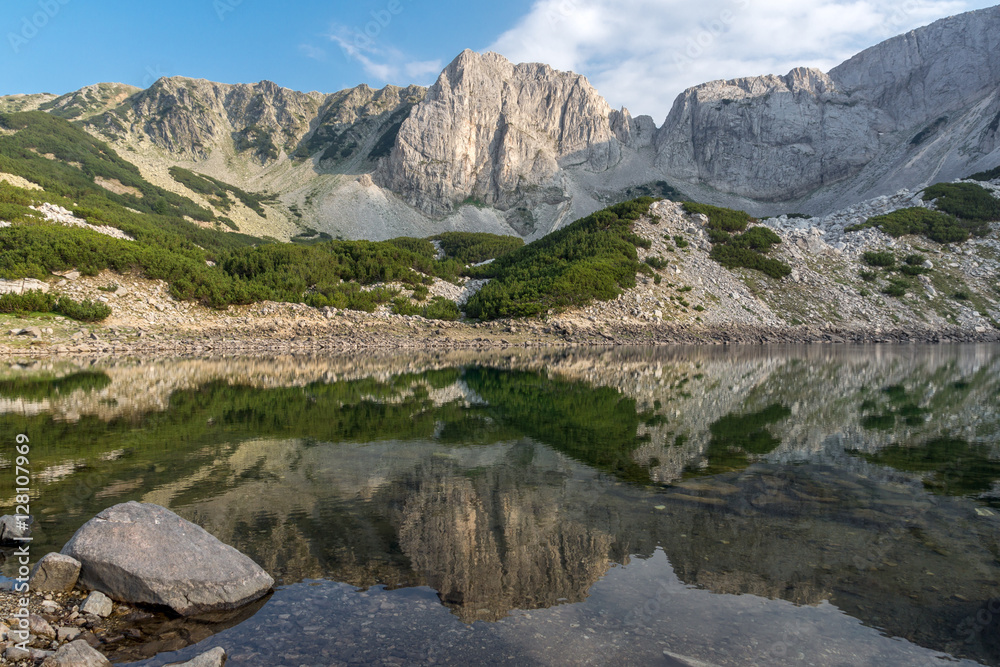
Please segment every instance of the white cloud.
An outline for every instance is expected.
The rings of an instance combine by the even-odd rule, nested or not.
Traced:
[[[443,67],[440,60],[426,61],[414,61],[401,51],[390,46],[384,46],[367,34],[335,24],[328,36],[331,41],[338,45],[346,58],[360,64],[366,74],[379,83],[386,83],[405,86],[414,83],[428,83],[436,78]]]
[[[527,15],[488,48],[516,62],[546,62],[554,67],[585,74],[613,106],[627,106],[633,114],[650,114],[661,124],[677,95],[688,87],[712,80],[769,74],[784,74],[796,66],[812,66],[827,71],[864,48],[942,17],[971,9],[965,0],[805,0],[706,0],[696,3],[673,0],[537,0]]]

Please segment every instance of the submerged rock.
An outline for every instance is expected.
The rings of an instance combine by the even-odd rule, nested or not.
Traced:
[[[227,656],[226,651],[220,647],[216,647],[188,661],[181,663],[170,663],[164,667],[222,667],[226,664]]]
[[[167,606],[184,616],[238,608],[263,596],[273,586],[274,580],[247,556],[220,541],[200,527],[159,506],[132,501],[108,508],[82,526],[61,551],[83,563],[79,583],[89,589],[102,592],[119,601]]]
[[[0,546],[9,546],[22,543],[22,538],[26,538],[30,536],[33,517],[29,516],[26,520],[24,518],[11,515],[5,515],[0,518]],[[23,521],[24,525],[19,524]]]

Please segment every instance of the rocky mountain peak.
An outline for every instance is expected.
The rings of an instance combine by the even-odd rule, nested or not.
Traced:
[[[448,65],[422,101],[403,122],[390,155],[375,174],[375,181],[401,195],[408,203],[431,215],[445,214],[467,201],[489,205],[504,211],[517,207],[528,208],[542,200],[556,204],[565,197],[557,178],[561,166],[571,163],[599,171],[607,169],[619,160],[621,145],[628,140],[631,125],[621,111],[613,120],[611,108],[583,76],[570,72],[559,72],[544,64],[514,64],[499,54],[464,51]]]

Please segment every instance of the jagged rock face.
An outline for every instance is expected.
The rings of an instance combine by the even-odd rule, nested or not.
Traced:
[[[764,201],[790,199],[857,173],[873,156],[878,147],[877,137],[871,130],[879,115],[870,109],[854,105],[848,97],[838,91],[832,79],[818,70],[799,67],[785,76],[767,76],[712,82],[687,90],[677,100],[657,138],[658,165],[674,177]]]
[[[89,122],[96,130],[122,140],[131,135],[145,135],[157,146],[188,159],[205,158],[212,149],[231,140],[239,152],[251,151],[259,161],[266,162],[277,159],[281,151],[292,149],[310,129],[310,122],[323,102],[323,96],[288,90],[268,81],[252,84],[230,85],[177,77],[160,79],[148,89],[129,98],[123,106]]]
[[[368,160],[375,160],[388,155],[403,122],[408,117],[413,106],[421,101],[426,93],[426,89],[419,86],[410,86],[405,89],[391,85],[377,91],[363,84],[357,87],[329,95],[316,120],[316,127],[300,145],[295,153],[296,157],[305,157],[318,154],[318,162],[324,167],[329,167],[358,156]]]
[[[389,158],[376,173],[375,180],[427,214],[436,215],[447,213],[457,204],[470,199],[504,210],[535,200],[558,200],[564,196],[557,178],[561,166],[578,165],[603,172],[619,162],[622,144],[628,140],[631,124],[627,112],[614,112],[584,77],[572,73],[558,72],[543,64],[514,65],[496,53],[478,54],[467,49],[446,68],[425,98],[403,123]]]

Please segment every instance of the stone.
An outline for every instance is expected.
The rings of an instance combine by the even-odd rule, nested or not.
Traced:
[[[77,560],[59,553],[49,553],[39,560],[31,571],[29,583],[31,591],[42,592],[70,592],[75,586],[80,572],[81,564]]]
[[[29,632],[34,635],[47,638],[54,639],[56,638],[56,630],[50,625],[48,621],[40,616],[31,613],[28,618],[29,626]]]
[[[84,614],[90,614],[104,618],[110,615],[113,610],[113,603],[107,596],[99,591],[92,591],[80,606],[80,612]]]
[[[25,538],[31,536],[31,526],[33,523],[33,517],[29,516],[25,522],[26,526],[22,527],[18,523],[25,520],[23,517],[19,518],[12,515],[5,515],[0,518],[0,545],[10,546],[24,543],[17,538]]]
[[[119,601],[167,606],[179,614],[186,616],[238,608],[265,595],[273,587],[274,580],[252,560],[232,547],[223,543],[200,527],[159,506],[132,501],[108,508],[82,526],[61,551],[83,563],[79,583],[89,589],[102,592]]]
[[[15,646],[8,646],[4,652],[4,657],[8,662],[15,663],[23,660],[27,660],[31,658],[31,652],[28,650],[22,649]]]
[[[62,646],[42,662],[42,667],[111,667],[111,662],[104,656],[84,640],[78,639]]]
[[[221,647],[216,647],[188,661],[180,663],[170,663],[163,667],[222,667],[226,664],[227,656],[225,649]]]
[[[57,640],[61,642],[70,642],[79,637],[82,632],[82,630],[76,627],[58,627],[56,630]]]
[[[22,294],[28,291],[35,291],[48,292],[50,288],[49,283],[35,279],[24,278],[26,279],[6,280],[0,278],[0,294]]]
[[[42,330],[37,327],[30,327],[19,330],[17,335],[22,336],[29,336],[33,338],[41,338],[42,334]]]

